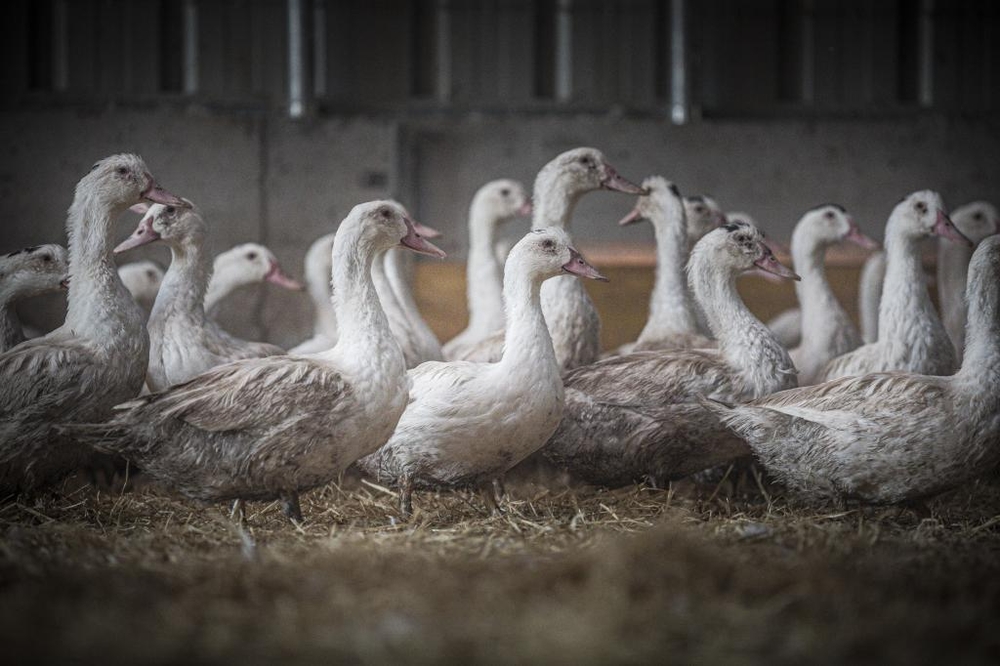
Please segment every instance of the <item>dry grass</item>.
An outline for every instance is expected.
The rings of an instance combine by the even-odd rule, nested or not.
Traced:
[[[0,623],[6,662],[49,659],[131,663],[226,662],[539,662],[583,663],[677,661],[712,663],[996,662],[1000,652],[1000,485],[982,481],[931,502],[929,519],[898,509],[836,510],[798,506],[751,481],[742,488],[677,486],[665,491],[638,487],[611,492],[586,488],[550,490],[528,484],[513,489],[505,517],[488,517],[478,497],[462,493],[416,493],[414,521],[400,525],[391,495],[355,482],[304,497],[305,527],[290,526],[275,506],[252,506],[247,529],[241,532],[222,511],[168,498],[148,487],[117,494],[84,488],[26,505],[7,505],[0,509]]]

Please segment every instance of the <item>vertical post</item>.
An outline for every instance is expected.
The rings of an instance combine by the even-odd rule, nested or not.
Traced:
[[[183,8],[183,66],[182,70],[183,86],[183,94],[188,95],[197,94],[199,87],[198,10],[196,0],[185,0]]]
[[[934,48],[933,19],[934,4],[932,0],[922,0],[920,5],[919,28],[919,58],[918,99],[920,106],[931,107],[934,101],[933,78],[933,52]]]
[[[307,103],[306,94],[305,37],[305,24],[303,12],[303,0],[287,0],[288,47],[288,113],[290,118],[299,119],[305,116]]]
[[[66,91],[69,87],[68,38],[68,11],[67,0],[54,0],[53,6],[52,81],[53,89],[58,92]]]
[[[326,7],[326,0],[314,0],[313,17],[314,24],[313,28],[313,92],[316,97],[325,97],[327,93],[327,47],[326,38],[327,34]]]
[[[815,101],[815,8],[813,0],[804,0],[802,7],[802,13],[800,29],[801,33],[801,69],[800,73],[801,81],[801,102],[805,105],[813,105]]]
[[[670,49],[670,95],[671,121],[677,125],[685,124],[689,119],[688,80],[686,18],[686,0],[671,0],[670,11],[671,44]]]
[[[437,0],[435,12],[435,94],[439,102],[446,103],[451,99],[452,93],[451,25],[450,5],[448,0]]]
[[[558,0],[556,15],[555,74],[555,96],[557,101],[568,102],[572,95],[572,0]]]

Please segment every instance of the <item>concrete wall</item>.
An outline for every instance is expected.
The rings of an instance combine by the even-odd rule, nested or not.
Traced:
[[[1000,183],[1000,121],[911,116],[884,120],[705,121],[678,128],[657,120],[586,116],[491,116],[382,118],[378,117],[325,118],[296,123],[260,112],[128,108],[93,111],[73,109],[0,113],[0,251],[65,239],[63,225],[75,184],[95,160],[120,150],[140,152],[162,185],[197,202],[213,227],[213,246],[218,250],[249,239],[267,243],[289,270],[301,277],[301,260],[310,241],[331,229],[355,203],[389,195],[399,196],[421,220],[447,233],[441,244],[457,261],[464,258],[466,210],[472,194],[481,183],[499,176],[515,177],[530,185],[538,168],[558,152],[581,144],[602,148],[622,174],[637,181],[654,172],[675,180],[684,193],[712,193],[728,210],[741,209],[753,214],[772,236],[787,239],[801,211],[829,200],[847,205],[867,233],[879,238],[886,216],[898,199],[914,189],[937,188],[953,206],[975,198],[998,198]],[[236,334],[290,345],[310,334],[311,310],[306,296],[259,288],[237,297],[223,309],[222,321]],[[620,229],[612,223],[633,205],[630,196],[597,192],[583,199],[574,222],[574,234],[582,247],[608,241],[651,242],[650,229]],[[32,306],[24,315],[50,324],[59,317],[57,300],[48,299],[44,307]],[[166,265],[169,257],[163,247],[129,253],[127,261],[150,256]],[[130,233],[137,218],[129,215],[120,222],[120,236]],[[526,222],[508,232],[517,237],[526,227]],[[451,304],[458,317],[463,315],[460,302]]]

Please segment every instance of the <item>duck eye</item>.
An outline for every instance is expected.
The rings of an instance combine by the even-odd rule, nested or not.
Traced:
[[[918,212],[923,214],[927,212],[927,207],[925,203],[921,201],[915,204],[915,208]]]
[[[147,271],[147,277],[151,280],[155,279],[156,275],[153,271],[149,270],[151,271]]]
[[[701,205],[698,205],[694,207],[695,212],[696,212],[700,214],[705,212],[705,207]]]
[[[551,239],[545,239],[542,243],[543,248],[550,250],[554,248],[555,246],[555,242]]]
[[[247,253],[246,257],[247,259],[252,261],[256,259],[258,255],[257,254],[257,253],[252,251],[248,253]]]
[[[118,167],[116,170],[118,174],[122,175],[126,175],[128,173],[128,169],[126,167],[122,166],[123,167]]]
[[[834,219],[834,215],[832,211],[827,211],[824,215],[824,217],[828,220],[832,220]]]
[[[510,192],[509,188],[504,188],[500,190],[500,192],[501,196],[505,197],[509,196]]]
[[[976,221],[981,221],[983,218],[983,214],[980,212],[976,212],[973,216]]]
[[[389,209],[385,208],[384,208],[382,209],[381,209],[380,213],[383,218],[388,218],[390,217],[390,213]]]
[[[176,209],[174,206],[168,206],[166,209],[167,214],[171,214],[175,213]]]
[[[49,255],[43,255],[42,258],[44,262],[50,262],[52,261],[52,257]]]

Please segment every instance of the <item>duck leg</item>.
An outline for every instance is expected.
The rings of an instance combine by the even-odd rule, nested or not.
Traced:
[[[503,497],[507,494],[506,491],[503,477],[498,477],[492,480],[493,489],[496,501],[498,504],[502,502]]]
[[[233,501],[230,514],[230,519],[237,519],[238,524],[242,527],[246,525],[246,507],[243,499],[237,499]]]
[[[479,489],[480,494],[490,511],[491,516],[496,517],[504,514],[499,502],[496,493],[495,480],[487,484],[482,484]]]
[[[412,514],[412,492],[413,488],[412,477],[404,475],[400,478],[398,483],[399,493],[399,506],[400,512],[404,519],[408,519]]]
[[[291,493],[280,498],[283,513],[292,521],[300,524],[304,522],[300,507],[299,498],[297,493]]]

